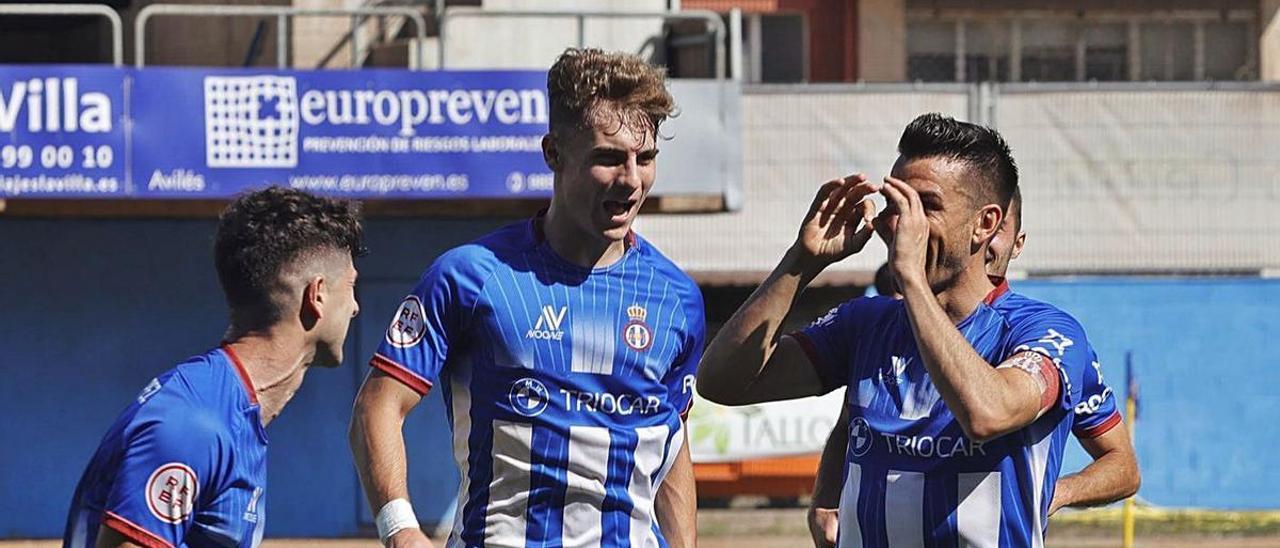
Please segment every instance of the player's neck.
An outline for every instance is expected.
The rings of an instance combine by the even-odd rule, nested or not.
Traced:
[[[982,267],[970,268],[959,274],[953,284],[936,294],[939,303],[953,323],[958,324],[971,315],[995,287]]]
[[[557,214],[557,208],[553,205],[545,216],[541,218],[543,234],[552,250],[562,258],[573,264],[587,268],[596,268],[609,266],[621,259],[626,250],[625,241],[620,240],[616,241],[605,239],[600,235],[581,230],[578,226],[565,216]]]
[[[228,339],[227,346],[231,348],[244,368],[259,406],[262,422],[265,427],[279,415],[301,386],[309,364],[314,358],[314,349],[302,343],[301,338],[274,336],[270,333],[252,333]]]

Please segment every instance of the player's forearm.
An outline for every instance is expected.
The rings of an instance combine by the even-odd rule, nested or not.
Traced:
[[[1103,505],[1121,500],[1134,494],[1138,486],[1136,471],[1127,475],[1114,459],[1101,459],[1095,461],[1079,472],[1061,477],[1057,484],[1054,499],[1054,508],[1069,507],[1089,507]]]
[[[848,440],[847,419],[837,423],[827,438],[820,460],[815,481],[814,491],[810,506],[812,508],[838,508],[842,489],[842,480]]]
[[[687,441],[682,447],[666,478],[660,487],[655,500],[655,513],[664,536],[671,547],[692,548],[696,545],[696,483]]]
[[[1136,493],[1140,485],[1140,475],[1136,462],[1120,452],[1114,451],[1100,456],[1079,472],[1061,477],[1056,484],[1052,507],[1053,511],[1063,507],[1088,507],[1108,504],[1129,497]]]
[[[922,280],[900,282],[909,318],[921,357],[933,383],[949,409],[955,416],[967,436],[978,442],[998,437],[1023,426],[1035,418],[1035,409],[1028,415],[1012,397],[1014,393],[996,369],[974,350],[947,315],[926,283]]]
[[[357,398],[349,430],[349,441],[355,463],[372,512],[376,513],[388,502],[399,498],[408,499],[406,454],[402,430],[403,416],[395,407],[368,397],[363,390]]]
[[[698,372],[698,390],[703,397],[721,404],[738,405],[753,402],[744,400],[776,347],[780,329],[789,311],[806,286],[821,269],[802,260],[799,252],[792,248],[771,274],[755,291],[713,338],[704,353]]]

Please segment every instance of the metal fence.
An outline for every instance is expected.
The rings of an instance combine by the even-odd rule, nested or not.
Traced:
[[[1280,270],[1280,160],[1272,151],[1280,138],[1280,86],[1256,83],[1186,84],[933,85],[749,86],[743,98],[745,207],[735,213],[648,218],[640,228],[679,263],[695,273],[767,272],[788,246],[815,189],[822,181],[858,170],[879,178],[889,171],[901,129],[916,115],[934,110],[994,126],[1006,137],[1020,166],[1028,247],[1012,267],[1015,274],[1125,273],[1272,274]],[[879,243],[834,268],[840,272],[873,270],[886,257]],[[697,240],[681,236],[688,234],[705,234]]]

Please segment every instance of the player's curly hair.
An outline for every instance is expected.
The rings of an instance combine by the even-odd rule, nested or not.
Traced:
[[[224,209],[220,217],[214,241],[214,261],[219,280],[232,315],[233,327],[243,330],[260,329],[275,323],[283,316],[288,288],[282,285],[281,270],[293,262],[311,254],[329,251],[348,252],[354,257],[363,253],[362,239],[363,233],[359,203],[316,196],[297,190],[273,186],[265,189],[241,195]]]
[[[984,184],[985,197],[1003,206],[1006,210],[1018,185],[1018,170],[1008,144],[996,130],[984,126],[956,120],[938,113],[929,113],[918,116],[907,126],[899,141],[898,150],[903,159],[910,160],[920,158],[943,157],[967,163],[973,172]]]
[[[617,116],[618,130],[624,127],[651,130],[656,135],[660,124],[675,113],[675,102],[666,87],[665,69],[651,65],[635,55],[592,49],[568,48],[555,62],[548,72],[547,80],[550,108],[550,128],[553,133],[561,129],[583,129],[600,120],[599,116]]]

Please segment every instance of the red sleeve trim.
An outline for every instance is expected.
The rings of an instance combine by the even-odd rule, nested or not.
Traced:
[[[1088,428],[1077,428],[1072,431],[1079,438],[1087,439],[1096,438],[1105,434],[1122,422],[1121,414],[1117,411],[1113,411],[1113,413],[1105,420],[1099,424]]]
[[[819,367],[822,362],[816,347],[810,338],[803,331],[798,331],[787,334],[797,341],[802,349],[814,365]]]
[[[391,377],[401,382],[422,396],[426,396],[434,385],[431,382],[414,373],[402,365],[380,354],[375,353],[370,362],[370,366],[382,371]]]
[[[693,406],[694,402],[692,396],[684,408],[685,409],[678,414],[683,422],[687,422],[689,414]]]
[[[1041,355],[1042,360],[1041,365],[1041,374],[1047,386],[1041,394],[1040,411],[1045,411],[1053,408],[1058,402],[1061,390],[1062,383],[1057,366],[1048,357]]]
[[[816,346],[808,335],[802,331],[796,331],[786,335],[795,339],[810,361],[818,375],[824,387],[828,389],[842,385],[846,382],[839,379],[837,375],[834,375],[832,370],[821,357]]]
[[[130,540],[130,541],[146,548],[174,548],[174,545],[142,527],[110,511],[105,511],[102,520],[102,524],[118,532]]]

